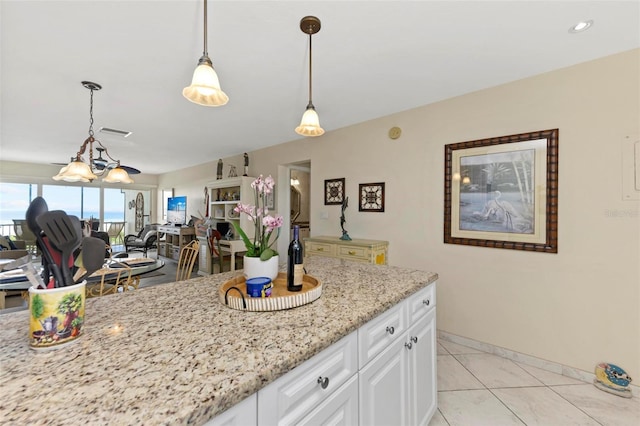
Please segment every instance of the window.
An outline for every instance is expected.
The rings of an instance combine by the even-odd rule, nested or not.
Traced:
[[[30,203],[37,195],[37,185],[33,184],[0,182],[0,235],[9,236],[15,235],[13,224],[13,219],[24,219],[26,211]]]

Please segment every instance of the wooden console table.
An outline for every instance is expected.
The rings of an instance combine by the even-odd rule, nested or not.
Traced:
[[[159,226],[156,232],[165,234],[165,242],[158,241],[158,255],[170,259],[177,261],[179,260],[180,250],[195,238],[195,227],[164,226]]]
[[[375,264],[387,264],[388,241],[361,239],[354,239],[350,241],[343,241],[338,237],[321,236],[317,237],[304,238],[305,246],[305,256],[311,256],[315,255],[328,257],[339,258]]]

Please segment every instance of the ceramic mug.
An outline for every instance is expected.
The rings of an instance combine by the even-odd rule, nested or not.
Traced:
[[[79,284],[51,289],[37,289],[32,286],[29,290],[29,307],[30,315],[29,340],[31,348],[47,348],[60,346],[73,341],[82,335],[82,327],[84,323],[86,292],[86,280]]]

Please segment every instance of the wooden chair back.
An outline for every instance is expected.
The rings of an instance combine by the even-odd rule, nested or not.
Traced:
[[[193,270],[194,265],[199,253],[200,246],[198,240],[193,240],[188,244],[181,249],[178,262],[176,277],[176,281],[180,281],[189,279]]]

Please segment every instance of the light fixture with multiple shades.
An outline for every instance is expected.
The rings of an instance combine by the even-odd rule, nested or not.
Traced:
[[[311,16],[305,16],[300,22],[300,28],[304,33],[309,35],[309,102],[302,117],[300,125],[296,127],[295,132],[303,136],[315,137],[324,134],[324,130],[320,127],[319,118],[312,101],[312,34],[316,34],[321,29],[321,22],[317,17]]]
[[[217,74],[213,67],[212,62],[208,55],[207,42],[207,0],[204,0],[204,48],[203,53],[194,72],[191,85],[184,88],[182,93],[185,98],[194,103],[205,106],[223,106],[228,102],[229,98],[221,89]]]
[[[120,166],[120,161],[112,158],[109,154],[105,146],[98,140],[94,138],[93,125],[93,92],[102,89],[101,85],[88,81],[82,81],[82,85],[91,91],[90,100],[90,116],[89,137],[84,141],[75,157],[72,157],[71,162],[62,168],[58,174],[52,178],[58,181],[62,180],[68,182],[90,182],[108,171],[108,175],[101,180],[108,183],[133,183],[126,170]],[[98,144],[99,157],[94,160],[93,155],[93,146],[94,142]],[[89,152],[89,164],[85,163],[81,157],[86,151],[88,146]],[[111,162],[108,161],[102,157],[103,151]]]

